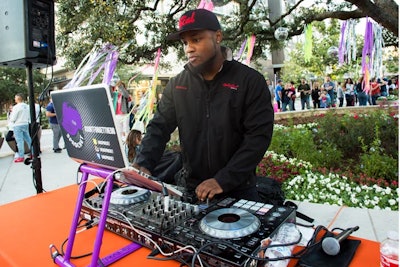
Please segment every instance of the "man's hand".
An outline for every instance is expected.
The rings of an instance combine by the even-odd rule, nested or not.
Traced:
[[[204,201],[207,199],[211,199],[217,194],[219,194],[223,192],[222,188],[220,186],[216,180],[215,178],[211,178],[204,181],[200,184],[197,187],[195,191],[198,199],[202,201]]]
[[[137,163],[132,163],[132,167],[133,167],[140,171],[141,172],[142,172],[148,175],[151,175],[151,173],[147,168],[139,166]]]

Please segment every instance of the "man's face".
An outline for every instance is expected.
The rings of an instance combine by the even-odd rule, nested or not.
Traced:
[[[195,68],[201,69],[207,66],[212,63],[216,55],[217,49],[217,32],[206,30],[199,30],[195,31],[189,31],[181,34],[181,39],[184,46],[184,51],[187,57],[190,64]]]

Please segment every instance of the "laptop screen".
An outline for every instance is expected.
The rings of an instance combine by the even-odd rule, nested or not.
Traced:
[[[123,149],[122,142],[118,136],[118,132],[115,126],[115,118],[111,100],[109,86],[104,84],[98,84],[76,88],[54,91],[51,94],[52,99],[64,140],[68,155],[73,159],[79,162],[114,169],[124,168],[128,165],[128,161]]]

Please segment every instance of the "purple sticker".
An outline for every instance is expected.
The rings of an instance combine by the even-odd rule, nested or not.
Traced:
[[[61,125],[71,136],[75,136],[78,132],[80,130],[82,130],[82,120],[80,115],[76,108],[64,101],[62,110],[63,117]]]

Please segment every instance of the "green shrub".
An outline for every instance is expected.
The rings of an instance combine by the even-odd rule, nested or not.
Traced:
[[[304,125],[293,125],[293,121],[289,123],[289,127],[278,125],[275,126],[274,133],[269,150],[284,155],[289,158],[295,158],[309,162],[316,168],[325,168],[328,170],[335,170],[339,169],[342,173],[347,172],[352,174],[352,179],[365,176],[384,179],[390,184],[398,175],[398,130],[397,115],[390,110],[385,110],[373,110],[367,113],[358,114],[351,112],[349,114],[341,115],[336,114],[334,110],[328,112],[324,115],[314,118],[316,122]]]
[[[322,138],[336,145],[339,150],[343,152],[343,157],[358,160],[358,156],[363,152],[359,141],[359,137],[362,136],[366,144],[373,143],[375,129],[377,126],[381,133],[382,148],[384,148],[386,154],[397,158],[398,154],[398,125],[396,119],[390,110],[374,110],[374,111],[362,114],[352,113],[346,114],[343,116],[338,116],[334,111],[326,113],[324,117],[319,120],[318,125],[318,133],[317,139]]]
[[[381,145],[382,143],[379,137],[379,129],[380,128],[376,127],[375,132],[375,138],[370,145],[366,145],[363,137],[359,138],[363,152],[360,158],[360,171],[366,174],[371,177],[382,178],[389,182],[393,181],[397,181],[398,177],[398,164],[397,160],[390,156],[385,153],[385,149]]]

